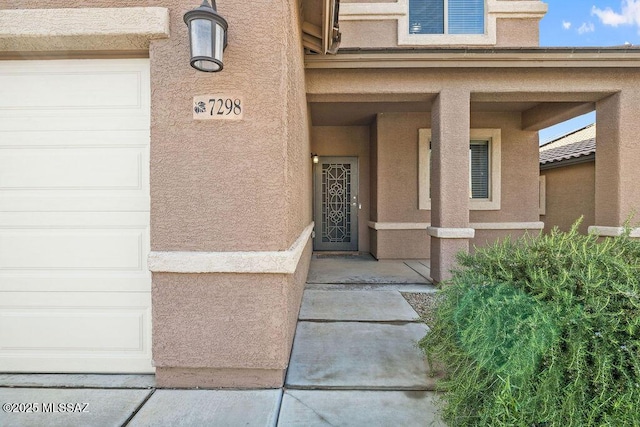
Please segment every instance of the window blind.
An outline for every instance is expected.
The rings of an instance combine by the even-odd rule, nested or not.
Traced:
[[[448,34],[484,34],[484,0],[448,0]]]
[[[414,34],[484,34],[485,30],[484,6],[485,0],[409,0],[409,33]],[[445,10],[448,10],[447,16],[448,26],[447,31],[445,31]]]
[[[444,34],[444,0],[410,0],[409,5],[409,30],[411,34]]]
[[[470,145],[470,175],[471,198],[476,199],[488,199],[490,195],[489,194],[489,143],[486,141],[472,141]]]

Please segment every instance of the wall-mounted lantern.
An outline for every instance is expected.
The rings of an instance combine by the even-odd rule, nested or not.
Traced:
[[[311,157],[314,164],[318,164],[319,162],[319,156],[317,154],[313,153],[311,153]]]
[[[191,58],[190,62],[191,66],[201,71],[208,72],[217,72],[223,70],[223,52],[227,45],[227,37],[228,23],[222,16],[217,13],[215,0],[212,0],[212,7],[207,0],[203,0],[201,6],[185,13],[184,20],[188,27],[191,53]]]

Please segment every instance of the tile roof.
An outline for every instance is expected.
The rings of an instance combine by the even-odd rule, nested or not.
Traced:
[[[541,165],[572,159],[574,159],[590,155],[595,153],[596,147],[595,139],[596,127],[594,123],[583,128],[547,143],[540,147],[540,156],[539,160]]]

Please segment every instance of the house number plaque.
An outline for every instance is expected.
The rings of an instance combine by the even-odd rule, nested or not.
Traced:
[[[212,95],[201,95],[193,97],[193,120],[242,120],[245,106],[243,97],[225,94],[214,94]]]

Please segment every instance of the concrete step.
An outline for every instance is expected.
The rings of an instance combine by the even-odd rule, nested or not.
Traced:
[[[174,427],[209,426],[242,426],[271,427],[275,426],[278,415],[283,390],[276,390],[158,390],[154,394],[132,420],[128,427],[141,427],[170,426]]]
[[[366,291],[349,290],[340,292],[327,290],[311,290],[307,289],[304,293],[302,305],[299,316],[299,320],[342,321],[386,321],[390,322],[399,321],[410,322],[420,320],[418,315],[398,291]]]
[[[55,389],[23,388],[0,388],[0,401],[3,405],[3,409],[0,413],[0,426],[7,427],[18,426],[22,427],[39,426],[57,427],[80,426],[122,426],[140,406],[152,391],[148,390],[98,389]],[[26,406],[14,408],[19,412],[11,412],[12,404],[32,404],[37,405],[37,411]]]
[[[304,389],[406,390],[434,390],[436,380],[430,376],[426,359],[416,344],[428,331],[427,325],[419,323],[393,324],[374,323],[342,322],[321,323],[300,321],[298,324],[286,380],[286,387]]]
[[[304,289],[311,290],[330,290],[334,291],[355,290],[362,291],[366,290],[373,291],[396,291],[405,292],[428,293],[437,292],[438,287],[430,283],[420,284],[386,284],[382,283],[370,284],[362,284],[358,283],[346,284],[334,284],[312,283],[307,283]]]
[[[402,260],[387,260],[377,261],[373,259],[347,258],[313,258],[306,283],[337,284],[349,283],[366,284],[428,284],[429,280],[408,266]]]
[[[432,426],[436,427],[445,426],[437,414],[436,402],[438,396],[431,392],[415,391],[337,391],[315,390],[287,390],[284,395],[278,426],[283,427],[303,426],[308,427],[341,426],[352,427],[371,426],[393,426],[414,427]]]

